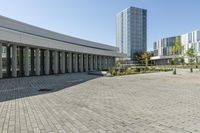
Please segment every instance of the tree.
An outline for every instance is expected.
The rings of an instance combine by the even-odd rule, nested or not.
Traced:
[[[184,66],[185,61],[184,60],[185,56],[183,55],[179,57],[180,62],[182,65],[183,68]]]
[[[196,55],[194,50],[192,46],[191,49],[190,47],[186,53],[187,57],[188,57],[189,63],[191,66],[190,71],[193,72],[193,71],[192,67],[195,61]]]
[[[178,62],[178,57],[181,53],[183,49],[181,42],[181,38],[179,37],[177,37],[174,45],[170,50],[172,53],[173,57],[172,60],[174,65],[175,63],[175,66],[173,70],[173,74],[176,74],[176,65]]]
[[[138,52],[134,54],[134,56],[139,64],[140,63],[142,62],[142,56],[143,52]]]
[[[141,56],[141,58],[144,60],[145,64],[146,69],[148,67],[148,63],[152,55],[150,54],[152,53],[144,52]]]

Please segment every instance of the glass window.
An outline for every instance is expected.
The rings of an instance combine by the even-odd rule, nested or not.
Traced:
[[[197,31],[197,41],[200,41],[200,31]]]
[[[200,53],[200,41],[198,44],[198,50]]]
[[[191,43],[192,41],[192,33],[189,33],[188,36],[188,43]]]

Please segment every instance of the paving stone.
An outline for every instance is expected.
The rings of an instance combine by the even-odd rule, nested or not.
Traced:
[[[86,73],[66,74],[46,76],[28,77],[24,78],[4,79],[0,80],[0,132],[40,132],[44,133],[48,132],[63,133],[67,132],[78,133],[114,132],[147,133],[184,133],[199,132],[200,114],[200,96],[200,85],[199,81],[200,77],[200,71],[196,70],[192,73],[187,70],[177,70],[178,75],[172,75],[172,72],[146,74],[117,77],[101,77],[93,75],[87,75]],[[37,91],[41,89],[51,89],[51,91]]]

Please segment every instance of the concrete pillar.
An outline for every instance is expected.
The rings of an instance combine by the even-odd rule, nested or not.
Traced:
[[[68,56],[67,63],[68,73],[71,73],[72,71],[72,53],[70,52],[69,51]]]
[[[62,54],[61,59],[61,73],[65,73],[65,52],[60,53]]]
[[[102,58],[103,57],[99,56],[99,70],[102,70]]]
[[[58,73],[62,73],[61,70],[61,59],[62,61],[61,53],[62,52],[58,51]]]
[[[105,69],[105,60],[104,56],[101,56],[101,69]]]
[[[110,57],[107,57],[107,66],[108,70],[110,68],[109,64],[109,61]]]
[[[93,55],[90,55],[90,71],[93,71]]]
[[[85,71],[88,72],[88,55],[86,54],[84,58],[85,58],[84,65],[85,63]]]
[[[98,70],[98,61],[97,63],[98,59],[97,61],[97,55],[95,55],[94,58],[94,70]]]
[[[108,57],[108,68],[111,68],[111,59],[112,58]]]
[[[78,72],[78,54],[76,52],[74,55],[74,72]]]
[[[102,67],[101,65],[102,69],[104,69],[105,59],[104,61],[104,56],[101,56],[101,61]]]
[[[100,70],[100,56],[97,56],[97,70]]]
[[[45,50],[45,54],[44,52],[45,56],[45,62],[44,60],[45,64],[44,62],[45,67],[44,65],[45,71],[45,75],[49,75],[49,70],[50,72],[49,67],[50,69],[49,64],[50,66],[49,58],[50,60],[49,54],[49,50]]]
[[[113,66],[113,57],[111,57],[110,62],[112,68]]]
[[[10,75],[11,77],[11,63],[10,54],[11,50],[10,49],[10,45],[8,43],[6,56],[7,60],[6,58],[7,63],[6,67],[8,67],[6,69],[8,78]]]
[[[105,62],[106,66],[105,66],[107,70],[108,68],[108,57],[105,57]]]
[[[79,65],[80,69],[80,72],[83,72],[83,66],[84,68],[83,59],[83,54],[80,54],[80,61]]]
[[[110,59],[110,66],[113,67],[113,61],[111,56]]]
[[[3,76],[2,67],[2,52],[3,50],[2,43],[0,43],[0,78],[4,77]]]
[[[53,51],[51,50],[49,50],[49,74],[53,74],[54,73],[53,70],[53,65],[54,67],[53,63],[54,65],[53,61],[54,63],[53,58],[54,60]]]
[[[35,67],[35,65],[34,61],[35,63],[34,57],[35,59],[34,54],[34,50],[35,49],[31,48],[31,59],[30,57],[31,61],[30,59],[31,69],[31,75],[35,75],[35,69],[34,71]]]
[[[29,76],[29,47],[25,47],[24,52],[25,56],[24,54],[24,70],[25,76]]]
[[[17,47],[18,46],[14,45],[12,47],[12,61],[11,59],[12,63],[11,62],[12,65],[12,77],[17,77]]]
[[[23,76],[24,74],[24,59],[22,58],[24,58],[23,54],[24,55],[23,47],[19,47],[19,76]]]
[[[112,66],[114,66],[116,62],[115,57],[112,57]]]
[[[68,55],[66,51],[65,53],[65,73],[69,72],[68,71]]]
[[[109,57],[109,67],[111,68],[112,67],[111,62],[111,57]]]
[[[110,67],[113,67],[112,62],[112,57],[110,57]]]
[[[44,49],[40,49],[40,75],[44,75],[45,74],[44,71]]]
[[[53,60],[53,68],[54,74],[58,74],[58,52],[56,51],[54,51]]]
[[[110,67],[114,67],[112,65],[112,57],[110,57]]]
[[[108,70],[110,67],[110,62],[109,61],[110,57],[107,57],[107,64]]]
[[[106,69],[106,57],[104,55],[103,60],[103,69]]]
[[[107,57],[104,57],[105,63],[104,65],[105,69],[109,68],[107,66]]]
[[[36,71],[36,75],[38,75],[39,77],[40,73],[40,49],[38,47],[36,50],[36,61],[35,65]]]
[[[104,69],[104,57],[102,56],[100,56],[101,60],[101,70]]]

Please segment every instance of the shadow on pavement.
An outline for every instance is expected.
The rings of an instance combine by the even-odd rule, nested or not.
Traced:
[[[37,95],[45,94],[55,92],[69,87],[83,83],[93,79],[99,78],[101,76],[93,75],[89,75],[86,73],[74,73],[70,74],[63,74],[55,75],[43,76],[25,77],[8,79],[4,79],[0,80],[0,102],[16,99],[21,98]]]

